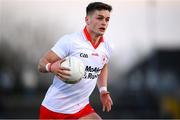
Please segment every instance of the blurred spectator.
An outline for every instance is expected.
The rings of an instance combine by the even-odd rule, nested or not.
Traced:
[[[22,73],[22,83],[24,90],[24,94],[28,96],[31,96],[35,94],[37,87],[38,83],[36,73],[34,71],[36,70],[34,70],[30,67],[27,66],[23,68]]]
[[[2,91],[4,91],[8,92],[9,91],[10,92],[14,87],[15,83],[15,79],[13,75],[14,75],[10,69],[6,68],[7,69],[1,69],[0,74],[0,87]]]

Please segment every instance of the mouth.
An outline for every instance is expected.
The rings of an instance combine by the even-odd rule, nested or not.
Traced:
[[[99,28],[100,31],[103,32],[106,30],[104,27]]]

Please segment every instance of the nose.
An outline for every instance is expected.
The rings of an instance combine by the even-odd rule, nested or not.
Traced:
[[[104,26],[108,25],[107,24],[106,20],[104,19],[103,18],[102,25]]]

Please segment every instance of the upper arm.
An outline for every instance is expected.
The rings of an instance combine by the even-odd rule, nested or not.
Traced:
[[[65,36],[63,37],[57,41],[57,43],[51,48],[52,49],[48,51],[40,60],[38,66],[39,71],[44,72],[46,72],[46,70],[45,66],[49,63],[53,63],[66,57],[70,54],[70,41],[68,36]]]
[[[70,55],[71,51],[71,46],[72,42],[69,36],[67,35],[64,36],[56,42],[56,44],[51,48],[51,52],[53,52],[58,56],[61,58],[64,58]]]

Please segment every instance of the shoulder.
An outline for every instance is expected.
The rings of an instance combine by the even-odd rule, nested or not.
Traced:
[[[73,41],[73,40],[77,40],[77,39],[81,38],[82,34],[81,36],[81,32],[73,32],[75,33],[68,34],[68,38]]]
[[[112,40],[106,39],[104,39],[104,46],[109,54],[111,54],[113,49],[113,45],[111,41]]]
[[[73,32],[75,33],[66,34],[65,36],[69,38],[70,39],[75,39],[81,37],[81,32]]]

